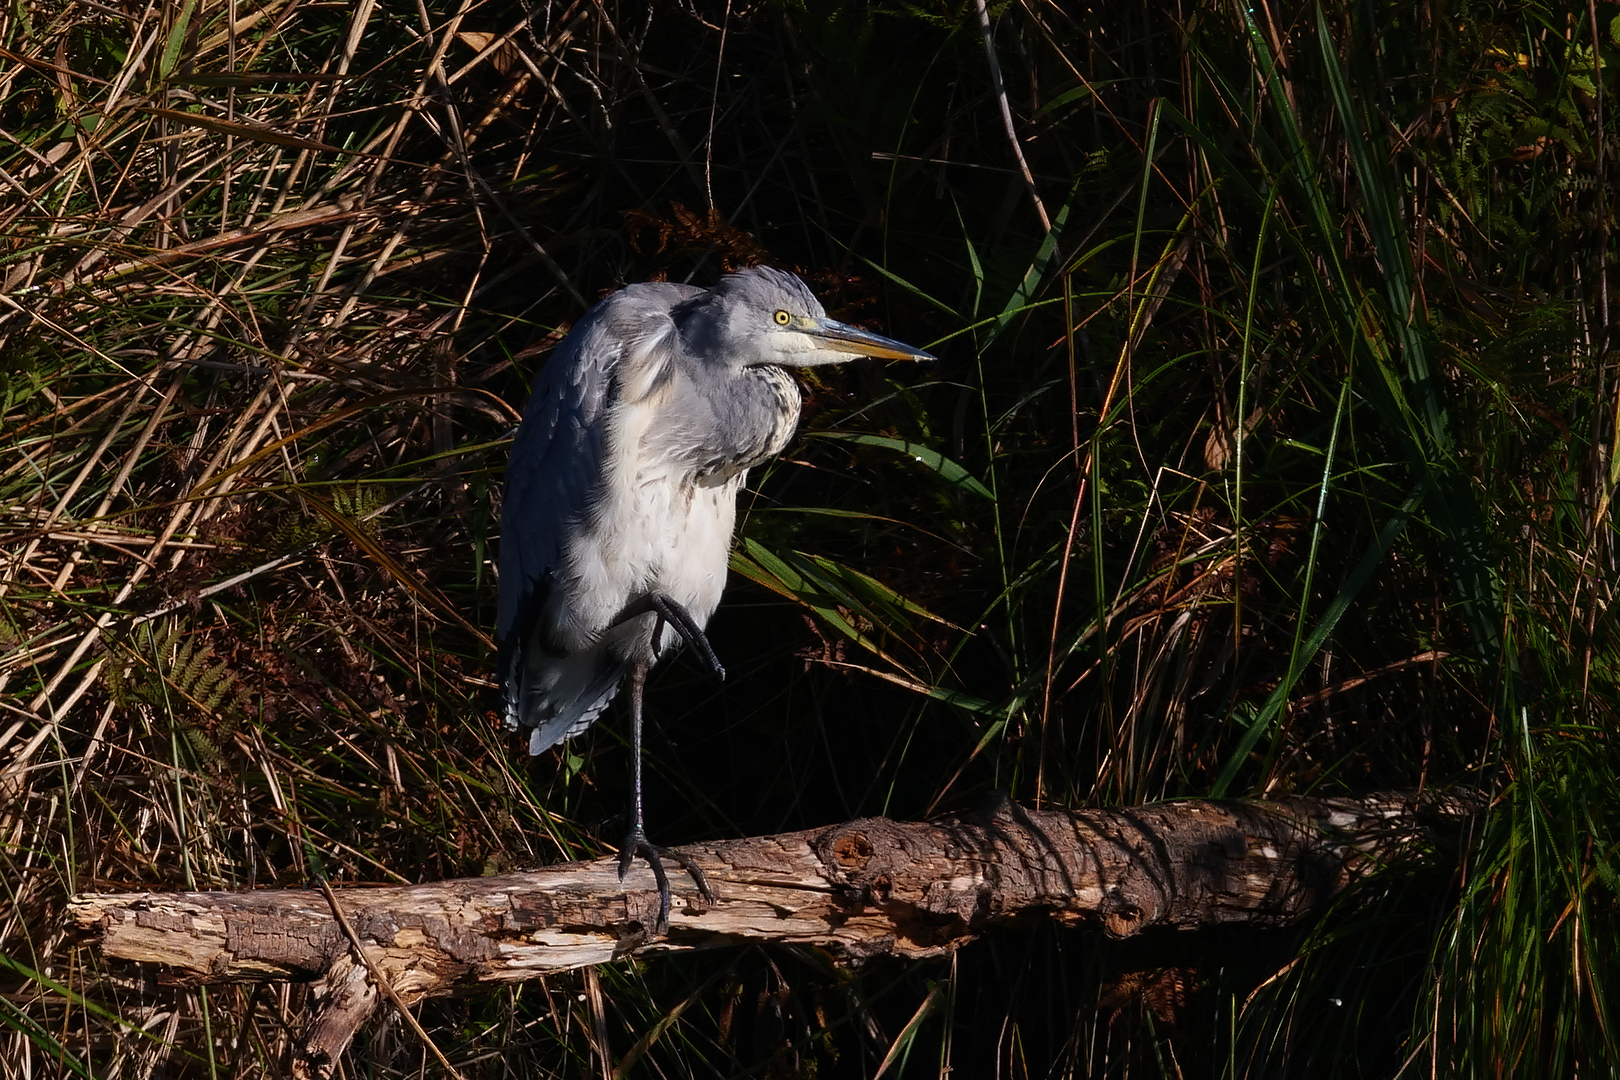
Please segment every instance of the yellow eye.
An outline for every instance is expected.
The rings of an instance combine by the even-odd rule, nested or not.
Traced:
[[[784,310],[777,310],[774,316],[775,322],[780,326],[788,326],[792,320],[790,314]]]

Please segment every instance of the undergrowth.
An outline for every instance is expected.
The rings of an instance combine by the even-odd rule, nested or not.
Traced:
[[[661,841],[763,834],[876,813],[911,819],[1013,798],[1060,806],[1466,785],[1496,798],[1451,865],[1381,876],[1306,928],[1117,943],[1053,928],[995,933],[946,961],[837,970],[810,950],[762,948],[595,970],[420,1009],[420,1021],[463,1076],[863,1076],[1121,1076],[1608,1075],[1619,1060],[1610,973],[1617,920],[1615,544],[1614,99],[1620,12],[1611,5],[1164,5],[1090,10],[1019,2],[984,9],[1013,127],[1008,132],[975,4],[547,5],[115,0],[11,7],[0,13],[0,907],[0,1076],[284,1075],[303,987],[165,988],[63,937],[62,905],[76,891],[436,880],[600,854],[622,828],[627,753],[613,721],[531,763],[495,721],[490,645],[502,467],[533,371],[592,300],[630,280],[697,280],[761,261],[798,269],[834,314],[932,349],[933,371],[862,365],[812,378],[800,439],[750,481],[727,599],[710,630],[731,675],[722,689],[680,661],[656,673],[649,694],[649,812]],[[347,1053],[344,1075],[413,1075],[436,1066],[414,1033],[380,1020]]]

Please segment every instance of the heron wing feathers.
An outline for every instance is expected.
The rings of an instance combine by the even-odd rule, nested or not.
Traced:
[[[547,657],[541,649],[531,648],[524,664],[525,671],[516,722],[508,717],[508,727],[533,726],[529,748],[530,754],[538,754],[564,740],[579,734],[589,727],[612,701],[626,672],[626,664],[605,650],[595,649],[559,657]]]
[[[501,578],[497,622],[506,724],[535,728],[530,751],[536,753],[586,729],[611,701],[628,666],[600,638],[630,598],[625,585],[581,562],[580,555],[597,550],[603,510],[630,453],[614,453],[618,447],[634,447],[671,380],[667,337],[675,331],[668,310],[701,289],[665,283],[648,283],[625,288],[597,304],[580,320],[551,357],[538,377],[513,446],[504,495],[500,552]]]

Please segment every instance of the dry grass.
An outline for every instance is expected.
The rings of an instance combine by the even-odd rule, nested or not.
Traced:
[[[767,255],[751,234],[673,200],[709,190],[706,172],[658,100],[696,75],[644,69],[636,58],[654,24],[584,4],[537,11],[489,3],[427,6],[206,2],[73,5],[0,14],[1,206],[0,534],[6,539],[0,594],[0,824],[9,895],[0,920],[0,953],[15,966],[1,1076],[32,1076],[85,1067],[100,1077],[281,1072],[301,989],[160,990],[65,943],[57,926],[64,897],[86,887],[249,888],[311,879],[423,881],[600,852],[594,836],[618,799],[580,789],[588,743],[534,774],[492,722],[487,627],[492,621],[491,555],[501,464],[528,370],[597,292],[695,253],[728,266]],[[586,1064],[607,1032],[599,993],[583,1006],[542,986],[540,1020],[519,1000],[446,1012],[438,1023],[476,1023],[456,1057],[475,1073],[491,1044],[516,1063]],[[424,1047],[387,1027],[358,1052],[376,1068],[410,1067]],[[872,296],[870,285],[821,275],[831,302]],[[675,15],[678,34],[710,42],[709,27]],[[613,164],[615,139],[656,160]],[[624,1011],[650,1008],[633,988],[614,993]],[[666,812],[665,837],[702,828]]]
[[[1035,2],[993,6],[994,36],[1027,181],[1010,147],[974,5],[673,5],[75,0],[0,11],[0,940],[0,1076],[282,1075],[301,987],[158,987],[61,938],[59,911],[74,890],[427,880],[600,852],[622,807],[623,759],[612,724],[531,766],[493,722],[489,640],[501,468],[528,376],[592,298],[626,281],[768,261],[800,268],[834,313],[937,348],[946,362],[922,377],[866,367],[813,386],[804,439],[754,483],[733,588],[713,630],[732,677],[722,692],[674,664],[654,684],[650,806],[662,842],[970,806],[1000,787],[1023,799],[1128,803],[1182,794],[1408,785],[1486,774],[1515,780],[1495,844],[1459,883],[1381,895],[1322,935],[1123,950],[1052,930],[1006,935],[943,965],[844,974],[791,949],[603,971],[422,1011],[423,1022],[463,1075],[874,1075],[998,1069],[1001,1075],[1237,1073],[1392,1070],[1421,1046],[1485,1072],[1555,1030],[1580,1061],[1614,1040],[1592,947],[1613,923],[1613,580],[1612,67],[1619,40],[1583,8],[1456,9],[1443,26],[1389,4],[1325,20],[1260,4],[1078,14]],[[401,1075],[435,1067],[417,1037],[383,1022],[352,1050],[345,1075]],[[1467,944],[1487,937],[1536,965],[1473,965]],[[1532,980],[1560,1003],[1550,1016],[1513,1000]],[[1499,1020],[1470,1018],[1466,1001],[1495,993]]]
[[[207,888],[299,883],[318,870],[349,880],[419,880],[574,853],[574,837],[552,828],[486,713],[487,542],[511,406],[485,387],[507,367],[495,341],[534,339],[535,313],[578,291],[516,219],[512,206],[542,203],[558,184],[528,162],[554,117],[536,99],[560,66],[515,18],[495,27],[486,8],[440,13],[297,3],[67,6],[52,15],[15,9],[0,21],[5,132],[4,381],[0,689],[5,704],[1,822],[10,895],[0,927],[0,952],[41,977],[16,1002],[5,1075],[42,1075],[59,1040],[103,1076],[275,1068],[299,998],[244,990],[160,993],[92,968],[55,930],[62,898],[80,888],[138,885]],[[523,61],[470,26],[523,39]],[[602,24],[573,15],[550,46]]]

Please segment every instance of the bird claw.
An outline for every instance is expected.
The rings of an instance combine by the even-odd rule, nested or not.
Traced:
[[[725,680],[725,671],[704,632],[681,604],[660,593],[650,593],[626,607],[612,625],[617,625],[642,614],[655,613],[661,623],[673,626],[686,644],[692,647],[705,667],[719,680]],[[658,639],[659,631],[654,629],[654,641]]]
[[[664,934],[668,932],[671,896],[668,878],[661,861],[666,858],[682,867],[691,876],[703,898],[710,903],[717,903],[717,898],[701,868],[683,856],[648,842],[643,832],[638,827],[626,839],[619,856],[619,879],[623,881],[635,857],[640,856],[646,861],[653,873],[659,894],[659,909],[657,919],[652,931],[656,934]]]

